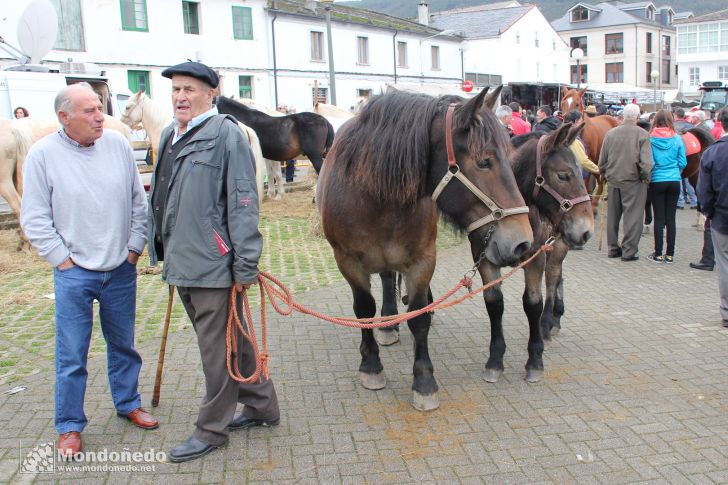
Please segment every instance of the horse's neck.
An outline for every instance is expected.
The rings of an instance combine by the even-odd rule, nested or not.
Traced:
[[[147,132],[153,144],[158,144],[159,143],[162,130],[169,124],[169,119],[160,106],[149,98],[144,98],[142,109],[142,125]]]

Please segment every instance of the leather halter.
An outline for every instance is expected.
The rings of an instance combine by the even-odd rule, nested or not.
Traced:
[[[487,224],[498,221],[508,216],[525,213],[529,212],[528,206],[524,206],[509,208],[501,208],[495,201],[485,194],[476,186],[461,172],[456,159],[453,146],[452,131],[452,119],[456,104],[450,104],[445,119],[445,135],[448,160],[448,169],[432,194],[432,200],[436,202],[438,198],[448,184],[453,178],[457,178],[468,190],[485,204],[490,209],[491,213],[486,216],[471,223],[467,228],[467,232],[470,233]]]
[[[534,190],[532,197],[535,202],[537,196],[542,189],[551,195],[559,204],[562,215],[570,210],[576,205],[580,203],[590,202],[591,198],[588,193],[578,197],[566,199],[548,184],[542,174],[542,164],[541,164],[543,149],[547,136],[543,136],[538,140],[536,155],[536,173]]]

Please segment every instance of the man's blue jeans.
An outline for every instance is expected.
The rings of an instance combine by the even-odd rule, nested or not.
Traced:
[[[685,204],[685,197],[684,192],[687,192],[688,199],[687,203],[693,207],[697,204],[697,197],[694,189],[686,177],[681,182],[682,184],[681,189],[679,194],[678,203],[677,207],[683,208]]]
[[[136,267],[125,260],[119,267],[110,271],[91,271],[75,266],[65,270],[54,269],[56,333],[56,350],[55,425],[59,434],[83,430],[87,423],[83,407],[88,373],[86,367],[93,322],[93,299],[98,300],[101,326],[107,347],[108,377],[114,405],[118,413],[127,414],[141,406],[141,401],[137,386],[142,360],[134,348],[134,337],[136,290]]]

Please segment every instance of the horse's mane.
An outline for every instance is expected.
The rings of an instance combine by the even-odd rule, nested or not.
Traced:
[[[357,116],[348,122],[346,128],[338,133],[332,151],[356,187],[370,194],[383,204],[393,204],[400,206],[413,204],[424,195],[430,157],[431,130],[433,119],[451,103],[462,102],[462,98],[452,96],[436,98],[427,95],[400,91],[371,97]],[[486,130],[493,134],[497,128],[495,116],[481,113],[480,119],[482,126],[469,130],[468,143],[469,151],[474,154],[484,154],[486,142]],[[453,131],[469,123],[469,113],[464,110],[456,110],[453,120]]]
[[[523,145],[530,140],[539,138],[545,133],[540,131],[532,132],[534,131],[528,133],[520,135],[515,136],[511,138],[511,144],[514,149],[518,149]]]
[[[270,118],[272,115],[248,105],[224,96],[216,96],[213,100],[213,102],[218,108],[222,107],[221,112],[231,113],[238,120],[241,115],[246,117],[260,115],[264,118]],[[277,116],[282,116],[282,114],[278,114]]]

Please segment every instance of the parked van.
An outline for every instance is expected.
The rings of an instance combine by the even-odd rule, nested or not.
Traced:
[[[13,110],[19,106],[26,108],[32,117],[47,118],[55,118],[54,105],[55,97],[59,90],[68,85],[80,82],[88,82],[99,95],[102,101],[104,113],[119,118],[123,114],[126,103],[130,97],[130,93],[115,94],[110,88],[107,80],[102,71],[93,72],[85,68],[85,64],[63,64],[58,72],[49,71],[46,66],[32,66],[28,65],[12,66],[0,71],[0,118],[14,118]]]

